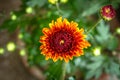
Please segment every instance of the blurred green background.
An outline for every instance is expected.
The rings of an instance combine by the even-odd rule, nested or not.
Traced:
[[[23,57],[23,56],[27,56],[27,63],[28,61],[30,67],[35,66],[37,66],[45,77],[45,80],[60,80],[63,70],[62,65],[62,61],[58,61],[54,63],[51,59],[46,61],[44,56],[40,54],[39,45],[40,47],[39,39],[42,34],[42,30],[44,27],[48,27],[49,23],[53,20],[56,20],[60,15],[64,18],[66,18],[70,21],[74,21],[78,23],[79,24],[79,28],[84,28],[86,32],[89,29],[96,23],[100,16],[99,13],[101,7],[105,5],[112,4],[113,6],[116,10],[116,17],[111,21],[110,22],[102,21],[97,25],[97,27],[88,34],[87,39],[91,44],[90,48],[83,50],[85,51],[85,55],[78,57],[74,57],[74,59],[68,63],[67,64],[65,79],[66,80],[120,80],[120,0],[58,0],[58,4],[54,4],[49,1],[55,1],[53,0],[20,0],[21,4],[19,8],[19,10],[11,10],[9,14],[9,17],[4,20],[1,24],[0,27],[0,31],[6,30],[11,34],[15,32],[17,32],[18,33],[14,35],[18,37],[16,41],[17,42],[10,42],[7,46],[8,51],[12,51],[15,49],[19,49],[20,52],[18,54]],[[5,15],[3,10],[1,10],[0,15],[0,19],[5,18],[6,15]],[[2,45],[0,47],[0,55],[4,55],[4,49]],[[23,45],[21,45],[21,41]]]

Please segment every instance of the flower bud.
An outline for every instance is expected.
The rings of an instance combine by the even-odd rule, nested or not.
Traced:
[[[57,0],[48,0],[48,2],[52,4],[55,4],[59,1]]]
[[[103,19],[107,21],[108,21],[112,20],[115,16],[116,14],[115,9],[111,6],[113,5],[105,5],[107,6],[103,6],[100,10],[100,14]]]

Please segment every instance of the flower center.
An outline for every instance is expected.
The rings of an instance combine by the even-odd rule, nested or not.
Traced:
[[[110,8],[108,8],[104,11],[108,14],[110,13]]]
[[[64,44],[64,40],[61,40],[60,43],[60,45],[63,45]]]
[[[61,31],[63,30],[56,32],[50,37],[49,43],[50,41],[50,45],[52,49],[52,50],[56,51],[58,53],[66,52],[70,50],[72,47],[73,42],[73,38],[71,34],[69,32],[65,31]]]

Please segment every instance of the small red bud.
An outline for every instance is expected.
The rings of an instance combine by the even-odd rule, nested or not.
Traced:
[[[116,14],[115,9],[111,6],[113,5],[105,5],[107,6],[103,6],[100,10],[100,14],[103,19],[107,21],[108,21],[112,20],[115,16]]]

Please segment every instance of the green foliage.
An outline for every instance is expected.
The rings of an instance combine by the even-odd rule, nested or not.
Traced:
[[[31,0],[27,2],[28,6],[32,7],[36,7],[36,6],[40,7],[44,6],[47,1],[48,0]]]
[[[95,2],[93,3],[88,7],[90,8],[86,8],[83,12],[82,14],[83,18],[84,16],[88,16],[93,14],[97,12],[99,12],[99,10],[101,6],[101,4],[97,2]],[[95,4],[94,7],[92,4]]]
[[[62,67],[62,62],[58,62],[60,61],[57,62],[52,64],[51,65],[48,70],[47,72],[48,72],[47,76],[48,74],[47,80],[60,80],[61,79],[62,71],[63,70]]]
[[[102,21],[98,27],[97,25],[97,29],[98,35],[96,35],[96,40],[97,38],[98,43],[103,44],[105,42],[106,43],[108,39],[109,39],[111,34],[110,34],[109,30],[109,26],[108,25],[104,25],[106,24]]]
[[[112,51],[113,50],[115,50],[118,46],[118,40],[115,36],[111,35],[109,28],[109,26],[105,24],[106,23],[102,21],[98,27],[97,25],[97,35],[96,33],[95,38],[97,42],[97,43],[103,47],[107,48]]]

